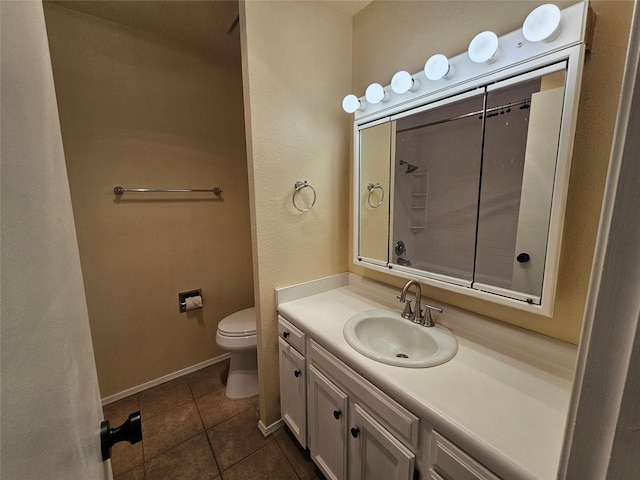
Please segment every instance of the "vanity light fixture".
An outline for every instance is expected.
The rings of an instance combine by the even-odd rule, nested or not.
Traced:
[[[530,42],[550,42],[557,38],[561,31],[561,14],[560,10],[556,5],[550,4],[544,4],[534,9],[526,18],[523,24],[522,31],[524,38]]]
[[[347,113],[353,113],[357,111],[364,111],[366,107],[366,103],[360,100],[356,96],[352,94],[347,94],[344,98],[342,102],[342,106],[343,110]]]
[[[498,36],[492,31],[484,31],[475,36],[468,46],[468,57],[475,63],[494,63],[499,57],[501,52],[499,46]]]
[[[419,82],[415,79],[406,71],[399,71],[392,77],[391,84],[391,88],[395,94],[403,94],[409,91],[414,92],[418,90],[419,86]]]
[[[366,101],[372,104],[383,103],[389,100],[390,94],[381,85],[377,83],[373,83],[367,87],[365,94]]]
[[[424,71],[425,75],[429,80],[436,81],[442,79],[448,79],[452,78],[455,72],[455,68],[450,64],[448,58],[442,54],[435,54],[429,58],[425,64]]]

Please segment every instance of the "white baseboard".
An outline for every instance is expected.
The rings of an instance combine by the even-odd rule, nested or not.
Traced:
[[[102,399],[102,405],[104,406],[126,397],[140,392],[150,388],[167,382],[182,376],[223,361],[231,357],[231,353],[226,353],[224,354],[186,368],[169,374],[150,381]]]
[[[261,432],[265,438],[274,433],[278,430],[284,427],[284,423],[282,419],[280,419],[266,427],[260,419],[258,423],[258,427]]]

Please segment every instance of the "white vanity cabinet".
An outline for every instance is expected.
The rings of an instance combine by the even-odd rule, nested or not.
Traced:
[[[302,446],[309,449],[312,460],[329,480],[499,480],[497,476],[430,426],[426,420],[420,419],[356,372],[283,317],[279,316],[280,393],[282,418]]]
[[[307,403],[295,424],[306,425],[307,437],[300,440],[310,451],[314,461],[330,479],[477,480],[544,480],[556,477],[576,362],[576,347],[521,329],[517,329],[449,305],[438,318],[457,336],[458,350],[454,358],[444,364],[429,368],[403,368],[381,363],[360,354],[347,343],[343,330],[349,320],[362,313],[383,308],[397,311],[396,290],[350,273],[277,290],[278,312],[295,330],[280,322],[281,350],[291,347],[303,358],[307,376]],[[291,426],[293,394],[282,394],[282,417]],[[283,384],[297,377],[282,373]]]
[[[307,375],[305,357],[305,334],[281,317],[279,317],[278,329],[279,333],[279,363],[281,412],[282,418],[303,448],[307,446],[306,397],[307,387]]]
[[[312,459],[328,479],[341,480],[413,480],[418,439],[419,419],[352,370],[315,342],[308,339],[307,357],[309,378],[307,415],[309,432],[308,444]]]

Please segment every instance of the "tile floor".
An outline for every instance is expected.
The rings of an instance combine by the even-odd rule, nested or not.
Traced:
[[[309,458],[308,452],[304,451],[286,429],[282,429],[265,439],[258,428],[258,397],[238,400],[227,399],[224,394],[224,382],[228,367],[228,360],[104,406],[104,418],[109,419],[112,427],[120,425],[133,412],[141,410],[143,441],[134,445],[122,442],[113,446],[111,462],[115,480],[271,480],[323,480],[324,478]]]

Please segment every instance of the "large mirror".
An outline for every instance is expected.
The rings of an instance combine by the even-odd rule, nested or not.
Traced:
[[[549,271],[557,259],[561,229],[557,221],[562,215],[553,209],[563,211],[566,184],[558,194],[557,173],[569,160],[566,146],[562,149],[563,118],[572,118],[566,108],[568,61],[562,61],[480,86],[475,89],[396,113],[372,123],[357,126],[358,245],[357,261],[382,267],[396,274],[450,288],[467,290],[476,296],[491,295],[500,302],[518,302],[526,306],[542,305],[545,282],[555,283],[555,272]],[[551,314],[547,304],[539,313]]]

